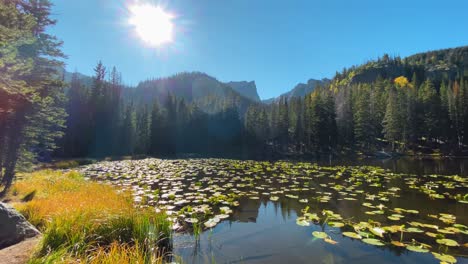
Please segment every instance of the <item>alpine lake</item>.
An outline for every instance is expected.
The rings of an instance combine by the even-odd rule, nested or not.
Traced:
[[[151,158],[139,160],[105,161],[77,168],[88,178],[115,185],[120,189],[131,191],[136,205],[166,211],[173,223],[173,262],[192,263],[310,263],[468,263],[468,159],[436,160],[419,160],[403,158],[397,160],[323,161],[316,162],[231,160],[225,159],[186,159],[164,160]]]

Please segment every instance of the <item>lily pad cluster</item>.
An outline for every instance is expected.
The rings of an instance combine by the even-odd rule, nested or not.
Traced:
[[[466,235],[467,227],[460,224],[455,224],[450,227],[446,227],[442,229],[437,225],[415,222],[411,222],[407,225],[385,225],[370,219],[366,222],[354,222],[353,219],[344,219],[341,215],[330,210],[324,210],[320,213],[309,213],[309,206],[302,210],[303,215],[297,218],[297,224],[301,226],[308,226],[312,223],[320,226],[322,231],[315,231],[311,234],[318,239],[322,239],[326,242],[332,244],[339,244],[333,238],[340,236],[347,237],[353,240],[357,240],[370,245],[379,247],[386,246],[405,249],[409,251],[421,253],[430,253],[442,263],[456,263],[457,259],[452,255],[448,254],[449,249],[460,248],[459,252],[466,252],[467,244],[462,245],[454,239],[446,238],[447,230],[452,235],[458,234],[462,235]],[[412,210],[405,210],[398,207],[398,211],[409,211],[414,214],[417,214]],[[425,229],[431,229],[438,233],[427,232]],[[443,214],[446,218],[449,214]]]
[[[397,174],[377,167],[361,166],[345,166],[323,167],[313,163],[280,161],[273,162],[244,161],[221,159],[192,159],[176,160],[144,159],[103,162],[80,167],[80,171],[91,179],[110,183],[132,192],[135,204],[144,207],[154,207],[158,210],[164,211],[174,220],[174,229],[183,230],[194,228],[212,228],[226,219],[231,219],[238,212],[240,203],[246,199],[285,204],[296,205],[298,209],[303,208],[295,222],[301,226],[321,225],[324,230],[314,232],[313,236],[331,244],[337,244],[336,231],[344,237],[379,247],[386,246],[424,253],[432,252],[434,257],[447,263],[454,263],[452,255],[466,255],[467,226],[458,220],[456,215],[446,211],[438,211],[429,206],[434,202],[456,205],[466,212],[468,181],[461,176]],[[411,199],[423,199],[424,203],[412,204]],[[334,231],[330,233],[327,228]]]

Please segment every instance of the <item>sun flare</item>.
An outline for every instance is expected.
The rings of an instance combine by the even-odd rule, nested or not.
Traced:
[[[136,32],[141,39],[148,44],[152,46],[159,46],[163,44],[171,42],[173,38],[173,30],[174,26],[172,22],[173,16],[165,11],[161,7],[148,4],[135,4],[129,8],[131,16],[129,21],[131,25],[135,27]]]

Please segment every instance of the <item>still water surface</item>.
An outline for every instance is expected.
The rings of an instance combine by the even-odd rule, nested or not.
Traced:
[[[190,234],[175,234],[174,245],[175,254],[181,257],[185,263],[324,263],[328,264],[337,263],[382,263],[440,263],[429,253],[418,253],[391,246],[379,247],[370,245],[342,236],[339,229],[321,225],[302,226],[296,225],[296,220],[305,206],[294,199],[281,199],[275,203],[266,198],[262,196],[260,200],[253,200],[246,198],[241,198],[239,206],[231,217],[210,230],[205,231],[197,238]],[[316,161],[320,165],[368,165],[381,167],[399,173],[405,173],[421,175],[434,174],[452,175],[456,174],[466,177],[468,173],[468,159],[447,159],[439,160],[402,158],[397,160],[360,160]],[[449,213],[457,216],[457,223],[468,225],[468,205],[446,200],[429,200],[425,194],[408,190],[402,182],[395,181],[394,185],[402,188],[402,196],[390,198],[390,206],[419,210],[421,216],[437,212]],[[361,221],[367,221],[370,217],[365,214],[366,209],[361,205],[363,201],[352,203],[348,201],[331,201],[326,207],[346,218],[351,218]],[[457,255],[457,263],[468,263],[468,248],[461,247],[448,253]],[[338,244],[332,245],[312,236],[312,231],[326,231]],[[371,218],[388,225],[393,224],[384,216]],[[463,243],[468,243],[466,235],[458,235],[457,239]],[[321,211],[319,204],[313,211]],[[312,197],[316,193],[312,192],[308,195]],[[421,220],[419,216],[413,220]]]

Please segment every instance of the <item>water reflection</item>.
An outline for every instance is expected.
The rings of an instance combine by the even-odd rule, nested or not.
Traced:
[[[452,175],[457,174],[463,176],[468,176],[468,158],[439,158],[441,159],[427,158],[403,157],[396,159],[333,159],[331,158],[316,160],[317,163],[321,165],[331,166],[340,165],[365,165],[376,166],[391,170],[398,173],[423,174],[439,174]]]
[[[339,244],[331,245],[312,237],[311,232],[321,230],[320,226],[303,227],[296,225],[295,220],[297,215],[295,206],[289,207],[282,204],[266,201],[250,200],[247,209],[241,208],[230,221],[226,221],[217,226],[211,231],[205,232],[197,239],[189,235],[176,235],[175,244],[176,254],[183,257],[185,263],[299,263],[378,263],[439,263],[429,254],[409,253],[404,250],[385,247],[378,248],[342,237],[338,232],[330,234]],[[252,210],[255,206],[258,210]],[[250,220],[255,219],[255,223]]]
[[[349,264],[358,263],[440,263],[430,254],[417,253],[394,247],[376,247],[342,236],[338,229],[331,229],[325,226],[313,225],[306,227],[296,225],[296,219],[305,205],[300,203],[295,199],[281,199],[277,202],[273,202],[264,197],[258,200],[244,198],[240,200],[240,206],[236,208],[231,218],[221,223],[211,230],[203,232],[197,239],[188,234],[177,234],[174,242],[175,254],[182,257],[185,263],[328,263],[332,264],[345,263]],[[453,159],[435,160],[402,158],[397,160],[365,160],[345,161],[341,160],[325,161],[317,161],[322,165],[369,165],[382,167],[397,172],[415,174],[427,174],[466,175],[465,167],[468,160]],[[438,212],[450,213],[456,215],[458,223],[468,225],[468,215],[467,206],[456,201],[440,200],[428,200],[427,195],[419,192],[411,191],[405,187],[402,179],[390,182],[387,188],[396,187],[402,187],[401,197],[392,197],[386,205],[390,208],[400,208],[416,209],[420,211],[419,216],[408,216],[405,221],[420,221],[421,217]],[[368,210],[360,204],[364,201],[360,200],[354,204],[347,201],[332,199],[328,204],[313,203],[313,212],[319,212],[323,209],[330,209],[346,218],[353,218],[353,221],[366,221],[371,217],[364,213]],[[333,246],[311,236],[313,231],[323,231],[322,228],[327,228],[327,233],[339,243]],[[372,219],[387,225],[393,224],[384,216],[372,216]],[[454,252],[458,255],[468,255],[466,248],[462,247]],[[468,243],[466,236],[460,235],[456,238],[463,243]],[[458,263],[468,263],[468,259],[457,257]],[[310,181],[310,186],[319,187],[315,179]],[[311,191],[308,195],[312,197],[316,191]],[[423,236],[417,240],[425,243]]]

